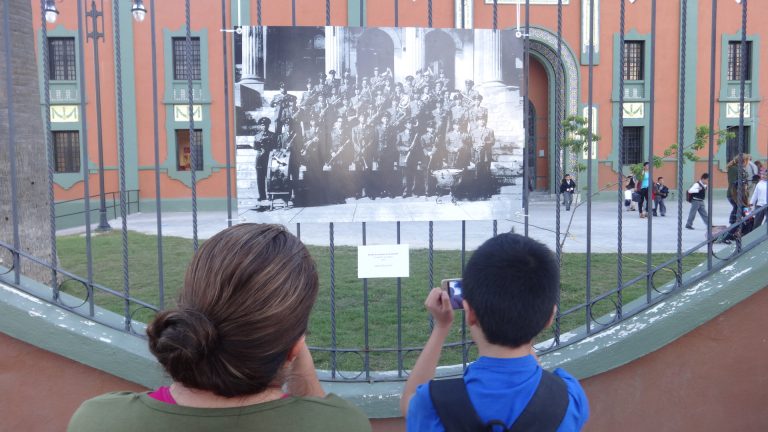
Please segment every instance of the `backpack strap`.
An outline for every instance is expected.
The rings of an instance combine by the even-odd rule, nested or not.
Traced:
[[[533,396],[521,414],[508,430],[510,432],[536,431],[543,432],[555,432],[563,420],[569,404],[569,397],[566,384],[561,378],[546,370],[542,370],[541,380]]]
[[[451,379],[435,380],[430,381],[429,388],[430,397],[442,424],[447,432],[475,432],[484,430],[485,426],[479,417],[474,408],[469,397],[463,377]]]

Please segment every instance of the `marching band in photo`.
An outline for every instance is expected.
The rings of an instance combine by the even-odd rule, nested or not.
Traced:
[[[503,188],[515,187],[522,174],[525,133],[521,85],[523,81],[522,42],[513,31],[403,28],[282,27],[240,27],[235,36],[236,89],[237,181],[239,206],[261,210],[283,207],[325,206],[363,200],[403,204],[415,199],[488,200],[500,194]]]

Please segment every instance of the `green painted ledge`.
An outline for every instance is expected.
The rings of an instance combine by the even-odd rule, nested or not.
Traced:
[[[691,288],[681,291],[615,326],[581,341],[542,356],[541,361],[547,369],[563,367],[580,379],[596,375],[628,363],[660,348],[682,336],[765,287],[768,279],[768,242],[763,242],[750,249],[733,262],[720,264],[712,275],[697,281]],[[118,330],[124,327],[123,317],[96,307],[96,314],[114,328],[96,323],[41,299],[51,299],[51,288],[26,280],[22,281],[24,293],[10,285],[11,275],[0,276],[0,331],[23,341],[149,388],[168,383],[168,379],[149,352],[145,340]],[[399,417],[399,397],[403,382],[348,383],[342,382],[323,382],[326,391],[335,393],[357,405],[371,418]],[[460,365],[440,368],[438,375],[460,374]],[[686,280],[695,280],[702,271],[701,267],[685,274]],[[62,300],[67,304],[76,304],[77,300],[63,293]],[[376,378],[394,377],[394,374],[381,373]],[[318,371],[321,379],[328,377],[328,371]],[[757,233],[753,233],[744,243],[748,246]],[[625,308],[630,312],[637,303],[629,303]],[[564,343],[571,334],[567,333],[561,337]],[[139,333],[144,331],[142,326],[133,329]],[[86,312],[87,304],[80,309]]]

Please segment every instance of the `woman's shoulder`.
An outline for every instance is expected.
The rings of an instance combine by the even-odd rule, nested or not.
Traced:
[[[315,419],[330,426],[339,426],[344,425],[344,430],[359,431],[370,431],[370,423],[366,415],[358,408],[347,401],[332,393],[328,393],[324,398],[312,397],[303,397],[297,398],[297,403],[295,409],[309,414],[316,415]]]

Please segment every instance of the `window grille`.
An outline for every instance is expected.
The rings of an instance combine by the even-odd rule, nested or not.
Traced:
[[[50,80],[54,81],[63,80],[73,81],[76,80],[76,69],[75,42],[74,38],[48,38],[49,60],[49,66]]]
[[[751,61],[752,43],[749,41],[746,42],[746,51],[745,55],[742,55],[741,45],[741,41],[729,41],[728,60],[728,80],[735,81],[741,80],[742,62],[746,62],[746,73],[745,80],[751,80]]]
[[[52,131],[54,146],[54,157],[56,162],[55,169],[55,173],[76,173],[80,171],[80,143],[78,131]]]
[[[625,49],[625,58],[623,68],[624,79],[628,81],[639,81],[644,79],[644,41],[625,41],[624,51]]]
[[[187,41],[185,37],[172,38],[173,47],[174,80],[187,80],[188,76],[186,52],[187,48]],[[191,54],[192,58],[191,71],[191,78],[194,80],[201,80],[200,51],[200,37],[191,37]]]
[[[643,162],[643,127],[623,127],[623,156],[622,165],[630,165]]]
[[[201,128],[194,131],[194,146],[191,145],[189,131],[188,129],[180,129],[176,131],[177,159],[177,169],[180,171],[185,171],[190,170],[192,163],[190,148],[195,152],[196,171],[200,171],[203,170],[203,137]]]

